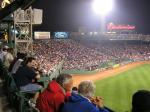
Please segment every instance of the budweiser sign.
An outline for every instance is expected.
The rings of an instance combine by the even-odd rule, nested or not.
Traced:
[[[135,26],[131,25],[114,25],[113,23],[109,23],[107,26],[107,30],[135,30]]]

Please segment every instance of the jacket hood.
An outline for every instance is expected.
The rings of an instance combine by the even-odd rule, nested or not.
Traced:
[[[60,91],[63,92],[63,90],[59,84],[55,81],[53,81],[49,83],[47,89],[49,91],[56,92]]]
[[[85,100],[89,100],[85,98],[78,94],[74,93],[71,93],[73,94],[69,97],[69,101],[72,102],[80,102]]]

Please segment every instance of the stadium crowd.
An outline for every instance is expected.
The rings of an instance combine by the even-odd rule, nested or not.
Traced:
[[[103,99],[99,97],[94,97],[95,87],[94,83],[90,81],[85,81],[80,83],[78,88],[80,89],[76,92],[77,93],[72,92],[73,80],[71,75],[67,74],[59,74],[57,78],[52,80],[48,82],[47,88],[43,88],[43,85],[37,81],[42,77],[39,71],[40,71],[38,67],[40,63],[36,58],[28,56],[24,53],[17,53],[17,57],[14,57],[12,53],[8,52],[10,48],[3,48],[0,54],[1,58],[0,60],[2,65],[3,63],[4,65],[3,72],[5,68],[7,72],[4,77],[5,84],[7,92],[9,95],[8,100],[12,94],[13,96],[11,100],[13,99],[13,102],[21,102],[17,100],[22,100],[19,98],[14,99],[14,95],[16,98],[16,92],[19,91],[20,95],[23,91],[23,95],[26,94],[33,94],[28,100],[28,105],[33,108],[37,111],[44,112],[65,112],[70,111],[70,105],[69,107],[70,103],[74,109],[74,112],[84,111],[95,112],[111,112],[113,111],[104,106]],[[5,63],[6,59],[9,63],[6,67]],[[82,106],[82,108],[75,108],[79,105],[78,104]],[[22,108],[24,106],[25,108],[25,104],[22,104]],[[15,111],[21,111],[19,107],[19,109]],[[16,86],[12,87],[12,84]],[[12,80],[14,80],[13,84]],[[12,89],[11,91],[10,93],[10,89]],[[72,99],[74,99],[73,103]],[[55,62],[57,61],[52,61]]]
[[[90,41],[86,41],[85,39],[84,43],[82,42],[75,41],[70,39],[58,40],[60,39],[52,39],[48,40],[36,40],[35,44],[34,45],[35,56],[40,59],[39,62],[39,63],[43,63],[42,68],[47,70],[45,71],[52,70],[61,60],[65,60],[63,65],[63,69],[79,69],[77,70],[85,69],[89,69],[92,67],[96,68],[99,65],[110,60],[116,59],[120,60],[119,62],[124,59],[135,61],[147,60],[150,59],[150,48],[149,50],[150,45],[149,44],[145,44],[121,42],[115,41],[117,42],[108,41],[104,43],[97,43]]]
[[[80,41],[80,42],[70,39],[50,39],[48,40],[35,40],[33,45],[34,57],[37,58],[38,62],[38,68],[45,74],[49,74],[53,72],[59,63],[63,60],[64,60],[63,67],[63,69],[68,70],[74,69],[79,70],[90,70],[97,69],[99,65],[112,60],[120,60],[117,62],[121,63],[121,61],[125,60],[140,61],[145,60],[149,60],[150,58],[150,44],[146,43],[141,43],[137,42],[131,43],[133,42],[115,41],[96,42],[94,41],[84,40],[84,42]]]
[[[18,53],[16,58],[14,57],[13,50],[5,46],[1,51],[0,56],[0,60],[2,64],[2,61],[5,67],[13,77],[18,88],[25,92],[30,91],[34,91],[33,97],[29,100],[29,104],[33,107],[38,108],[41,112],[45,111],[46,112],[52,111],[53,112],[57,112],[61,109],[62,112],[69,112],[71,105],[75,112],[90,110],[94,112],[109,112],[113,111],[103,105],[103,98],[97,97],[93,97],[94,93],[95,87],[92,82],[84,81],[79,84],[77,93],[73,93],[71,90],[73,84],[72,80],[72,76],[68,74],[61,74],[55,79],[48,84],[47,88],[44,88],[44,91],[40,94],[39,90],[43,89],[43,85],[37,82],[41,77],[41,73],[46,73],[44,74],[52,73],[58,64],[64,59],[63,69],[86,69],[90,67],[96,68],[99,64],[106,62],[115,58],[119,59],[126,58],[133,61],[146,60],[150,59],[150,44],[146,43],[140,44],[135,43],[119,42],[111,42],[107,41],[106,43],[97,43],[88,40],[84,43],[69,39],[60,40],[58,39],[50,39],[48,40],[35,40],[33,46],[34,53],[32,57],[27,57],[27,54],[23,53]],[[85,108],[76,108],[78,103]],[[64,106],[60,109],[62,103]],[[52,106],[48,106],[49,103]],[[83,101],[83,103],[79,101]],[[54,96],[57,95],[59,96]]]
[[[105,55],[98,52],[90,48],[88,48],[72,40],[56,40],[52,39],[50,40],[46,40],[38,41],[34,44],[34,48],[35,54],[39,59],[41,59],[39,63],[49,64],[47,63],[54,63],[54,66],[55,65],[60,62],[60,60],[64,59],[65,61],[64,65],[63,66],[64,69],[86,69],[86,67],[89,67],[95,65],[99,65],[99,63],[107,61],[110,56]],[[51,68],[53,65],[53,64],[51,64]]]
[[[119,58],[124,59],[129,59],[135,61],[146,60],[150,59],[150,44],[146,43],[136,42],[133,43],[129,41],[130,42],[118,41],[112,41],[102,42],[95,44],[95,42],[87,41],[86,42],[86,43],[84,41],[84,45],[85,45],[89,47],[94,49],[94,50],[107,54],[105,55],[110,55],[119,59]],[[87,42],[89,44],[86,44]]]

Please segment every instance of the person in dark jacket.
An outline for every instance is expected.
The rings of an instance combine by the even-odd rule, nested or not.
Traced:
[[[73,84],[73,80],[71,75],[67,74],[61,74],[56,78],[58,79],[54,80],[48,84],[48,86],[40,95],[37,101],[37,105],[36,106],[40,111],[41,112],[59,112],[59,110],[62,104],[66,102],[65,101],[71,94],[70,95],[68,91],[72,91],[71,90]]]
[[[101,98],[97,97],[95,98],[93,97],[95,89],[95,86],[92,81],[84,81],[80,83],[78,87],[78,94],[77,94],[73,92],[72,91],[72,95],[70,97],[68,102],[63,105],[60,112],[109,112],[108,110],[104,108],[103,101]]]
[[[138,91],[133,94],[132,101],[132,112],[150,112],[150,91],[146,90],[140,90]]]

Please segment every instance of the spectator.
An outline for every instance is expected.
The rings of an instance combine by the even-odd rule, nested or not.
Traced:
[[[72,93],[72,95],[69,99],[69,102],[65,103],[61,110],[61,112],[109,112],[108,110],[104,108],[103,102],[102,99],[101,99],[97,97],[97,99],[95,100],[93,100],[94,90],[95,92],[95,86],[92,81],[84,81],[80,83],[78,87],[78,93],[80,94]],[[92,97],[92,103],[90,100]]]
[[[35,58],[31,57],[28,57],[27,61],[26,62],[25,66],[20,67],[16,73],[15,75],[14,73],[14,78],[16,82],[17,87],[22,91],[28,92],[29,91],[35,93],[34,97],[33,97],[32,101],[35,103],[39,95],[39,92],[36,92],[42,88],[40,85],[36,84],[35,84],[34,80],[37,79],[41,78],[40,77],[40,75],[36,73],[36,70],[35,72],[34,67],[36,62]]]
[[[150,91],[146,90],[139,90],[141,91],[137,91],[137,92],[133,94],[132,101],[132,112],[150,112]]]
[[[0,54],[0,59],[3,63],[4,60],[4,56],[7,54],[7,50],[9,47],[8,46],[4,46],[4,47],[5,48],[1,49]]]
[[[7,51],[6,56],[5,54],[3,62],[4,64],[7,69],[7,71],[10,65],[14,59],[13,54],[13,48],[8,48]]]
[[[72,89],[72,92],[77,93],[78,93],[78,88],[74,86]]]
[[[62,104],[64,103],[67,96],[66,96],[66,92],[71,91],[72,86],[73,84],[73,80],[71,75],[67,74],[61,74],[56,78],[58,79],[54,80],[48,84],[48,86],[40,95],[37,101],[37,107],[40,111],[41,112],[59,112],[59,110]]]

